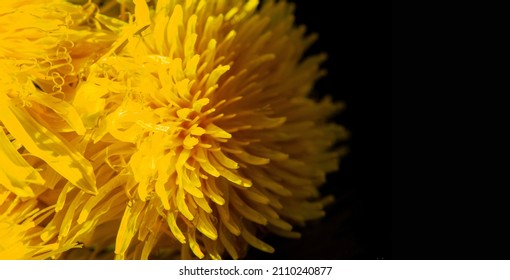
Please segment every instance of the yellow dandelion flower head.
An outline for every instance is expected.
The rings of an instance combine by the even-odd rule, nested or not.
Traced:
[[[319,65],[325,58],[324,54],[302,59],[303,53],[317,37],[305,35],[305,27],[295,27],[293,20],[293,6],[285,2],[266,1],[262,6],[256,1],[157,1],[156,5],[149,6],[143,1],[135,1],[134,15],[110,50],[91,66],[85,81],[79,86],[73,103],[96,145],[89,147],[92,159],[98,159],[97,166],[111,180],[98,190],[105,197],[116,196],[116,205],[124,205],[118,227],[115,250],[117,258],[147,258],[154,248],[174,247],[179,244],[182,258],[220,258],[227,253],[234,258],[242,257],[248,244],[264,251],[273,252],[273,248],[256,237],[258,231],[268,230],[287,237],[298,237],[292,226],[324,215],[323,206],[331,198],[321,199],[317,187],[324,182],[326,173],[336,169],[340,151],[330,151],[333,144],[345,134],[341,127],[326,121],[341,106],[326,99],[319,103],[308,97],[316,79],[324,74]],[[91,220],[89,212],[100,205],[96,200],[81,212]]]

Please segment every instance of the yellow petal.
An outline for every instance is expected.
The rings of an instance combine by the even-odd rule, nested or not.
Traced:
[[[45,181],[35,169],[25,161],[25,160],[14,147],[7,137],[2,129],[0,129],[0,162],[1,166],[0,171],[0,185],[2,185],[20,197],[31,197],[35,194],[29,186],[31,184],[43,185]]]
[[[144,0],[133,0],[133,1],[135,5],[135,13],[136,21],[137,25],[141,27],[146,26],[151,24],[150,15],[149,9],[146,1]]]
[[[124,258],[125,253],[129,247],[130,243],[138,229],[137,228],[137,224],[138,218],[144,207],[144,203],[142,202],[136,203],[136,202],[131,205],[127,205],[123,216],[121,222],[117,235],[115,249],[115,253],[117,257]]]
[[[177,203],[177,206],[179,210],[189,221],[193,220],[193,214],[190,212],[188,207],[186,203],[185,192],[182,187],[178,187],[180,188],[177,191],[177,195],[176,199]]]
[[[108,93],[108,89],[92,83],[83,83],[78,87],[73,103],[73,105],[76,109],[85,127],[90,129],[97,125],[99,119],[103,113],[106,102],[103,96]]]
[[[176,221],[176,217],[174,213],[168,213],[167,218],[167,222],[171,231],[175,237],[180,243],[184,244],[186,243],[186,239],[182,232],[178,226]]]
[[[30,96],[29,100],[40,104],[51,109],[65,120],[74,130],[79,136],[85,134],[85,128],[82,122],[80,117],[74,107],[68,103],[60,99],[51,96],[46,94],[41,93],[38,91],[34,91]]]
[[[0,101],[0,110],[3,114],[0,114],[0,119],[9,132],[33,155],[40,158],[50,165],[52,168],[75,185],[87,193],[96,194],[97,192],[95,177],[91,164],[73,147],[43,126],[36,122],[32,116],[22,109],[15,106],[9,105],[9,101],[4,99]]]
[[[212,223],[210,219],[210,215],[201,211],[199,211],[198,219],[196,221],[196,226],[199,231],[210,239],[212,240],[216,240],[218,236],[218,234],[216,228]]]
[[[226,228],[222,226],[221,228],[220,226],[220,231],[219,238],[224,247],[234,260],[238,259],[240,257],[239,256],[235,247],[232,242],[234,238],[229,232],[224,229]]]
[[[195,229],[193,228],[191,228],[188,234],[189,246],[190,248],[197,257],[201,259],[205,256],[201,250],[200,247],[195,238]]]
[[[241,233],[241,236],[251,245],[256,248],[268,253],[274,253],[274,248],[266,243],[257,238],[252,234],[251,234],[249,230],[245,229],[243,229]]]

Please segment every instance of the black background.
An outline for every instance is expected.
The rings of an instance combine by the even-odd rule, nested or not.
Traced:
[[[346,103],[346,109],[334,119],[350,130],[351,136],[347,144],[351,150],[341,163],[340,170],[328,177],[328,183],[322,187],[322,194],[335,194],[336,200],[335,204],[327,208],[327,216],[322,220],[310,223],[307,227],[298,229],[303,235],[300,240],[288,239],[268,235],[264,240],[276,249],[275,254],[269,254],[250,248],[247,259],[390,259],[390,228],[391,224],[390,169],[390,79],[389,58],[386,62],[382,57],[388,57],[389,36],[381,36],[383,27],[389,20],[381,21],[380,17],[389,19],[389,11],[363,3],[354,4],[346,2],[308,1],[290,1],[296,3],[296,20],[298,24],[305,24],[309,32],[319,33],[319,39],[311,48],[310,53],[326,52],[329,60],[322,66],[328,71],[328,75],[318,82],[315,88],[320,95],[329,95]]]

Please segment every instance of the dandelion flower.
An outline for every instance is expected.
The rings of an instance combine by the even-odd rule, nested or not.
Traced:
[[[148,258],[151,254],[180,254],[181,258],[223,258],[227,252],[234,259],[244,256],[248,244],[266,252],[273,252],[274,248],[257,237],[260,232],[269,230],[284,237],[300,237],[291,224],[300,224],[324,216],[323,207],[330,198],[321,199],[317,188],[324,182],[326,173],[336,169],[341,151],[330,151],[333,144],[346,135],[342,128],[326,120],[341,107],[327,99],[317,102],[308,97],[316,79],[323,75],[319,65],[325,58],[324,54],[302,59],[303,52],[317,38],[305,35],[305,28],[293,26],[293,6],[283,2],[266,1],[259,9],[257,1],[160,1],[150,7],[143,1],[135,1],[135,16],[106,54],[90,67],[85,81],[79,85],[73,104],[90,134],[92,143],[86,150],[96,171],[108,179],[98,186],[99,196],[75,198],[71,203],[78,222],[71,227],[78,229],[81,223],[92,221],[98,225],[117,222],[117,232],[102,230],[109,236],[93,235],[102,240],[115,239],[115,258]],[[104,215],[103,206],[106,202],[115,211]]]

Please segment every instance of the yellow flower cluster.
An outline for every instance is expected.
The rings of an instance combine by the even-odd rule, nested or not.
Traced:
[[[258,238],[268,232],[292,238],[301,236],[292,227],[323,216],[323,208],[332,198],[321,198],[317,188],[325,182],[326,173],[336,170],[343,149],[332,147],[347,136],[344,128],[327,120],[342,107],[327,98],[319,102],[309,97],[315,81],[324,74],[319,65],[325,58],[324,54],[303,58],[303,53],[317,38],[293,23],[293,6],[283,1],[225,0],[219,1],[189,0],[127,1],[2,0],[0,7],[0,259],[143,259],[242,258],[249,245],[270,253],[275,249]]]

